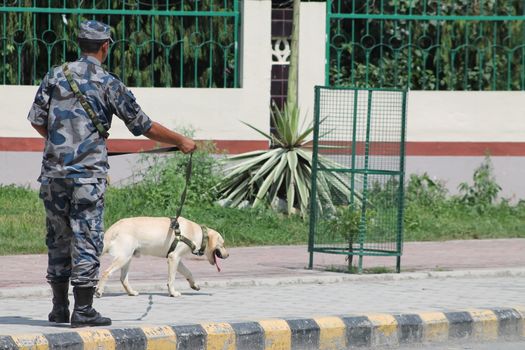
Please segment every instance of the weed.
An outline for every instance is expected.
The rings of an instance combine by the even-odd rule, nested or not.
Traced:
[[[459,185],[460,196],[459,201],[476,210],[480,213],[485,212],[489,206],[490,206],[495,202],[499,192],[500,192],[501,188],[496,182],[493,172],[493,167],[489,156],[487,154],[483,162],[475,171],[473,177],[473,184],[469,185],[468,183],[464,182]]]
[[[332,265],[328,267],[327,266],[326,271],[333,272],[353,274],[359,274],[358,267],[353,265],[349,266],[342,267],[340,266]],[[395,273],[394,269],[383,266],[375,266],[377,267],[363,268],[362,273],[365,274],[378,274]]]

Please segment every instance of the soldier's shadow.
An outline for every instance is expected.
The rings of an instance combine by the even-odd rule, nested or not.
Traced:
[[[64,328],[68,328],[71,326],[68,324],[62,324],[52,323],[46,320],[28,318],[23,316],[0,316],[0,325],[4,324],[7,325],[25,325],[43,327],[41,326],[55,327]]]

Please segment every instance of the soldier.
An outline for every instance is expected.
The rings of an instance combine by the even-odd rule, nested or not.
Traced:
[[[106,145],[107,131],[111,125],[113,114],[117,115],[135,136],[144,135],[152,140],[177,145],[183,153],[193,152],[197,146],[193,140],[170,130],[149,118],[137,103],[134,96],[120,80],[100,66],[107,56],[111,39],[109,25],[92,20],[81,23],[78,39],[82,56],[75,62],[52,68],[44,78],[38,90],[28,116],[32,125],[45,140],[41,174],[38,180],[41,184],[40,195],[44,203],[46,215],[48,258],[47,279],[53,291],[53,308],[49,316],[49,322],[66,323],[70,320],[68,293],[69,281],[72,285],[75,302],[71,320],[71,327],[111,325],[111,319],[102,316],[92,307],[93,297],[99,274],[99,259],[103,246],[103,215],[107,173],[109,168]]]

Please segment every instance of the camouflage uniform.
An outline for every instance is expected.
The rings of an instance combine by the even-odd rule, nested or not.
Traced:
[[[55,67],[50,70],[41,83],[27,119],[33,124],[47,127],[47,136],[43,157],[40,180],[41,184],[40,196],[43,200],[46,211],[48,262],[47,278],[49,282],[64,282],[71,279],[71,284],[88,287],[95,286],[98,280],[99,260],[103,244],[103,222],[104,194],[109,166],[107,156],[106,140],[102,137],[72,91],[61,67]],[[130,131],[136,136],[144,134],[150,129],[152,122],[136,102],[134,96],[120,80],[106,71],[98,60],[91,56],[84,56],[75,62],[67,64],[79,88],[106,129],[110,129],[113,113],[122,119]],[[90,39],[109,39],[109,27],[95,21],[90,21],[82,23],[79,37]]]
[[[104,195],[106,184],[106,180],[102,178],[54,178],[42,177],[40,194],[46,210],[46,223],[47,231],[46,244],[48,248],[48,263],[47,278],[49,282],[66,282],[71,279],[72,285],[95,286],[98,280],[99,258],[103,248],[103,223]]]

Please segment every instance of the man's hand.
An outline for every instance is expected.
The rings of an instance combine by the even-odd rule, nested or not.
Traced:
[[[184,136],[182,142],[177,145],[182,152],[186,154],[195,151],[197,147],[196,148],[196,144],[192,139],[185,137]]]
[[[144,134],[148,138],[159,142],[171,144],[175,145],[185,154],[193,152],[196,148],[196,144],[192,139],[173,131],[166,128],[157,122],[153,122],[153,124],[149,131]]]

